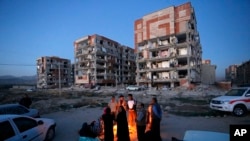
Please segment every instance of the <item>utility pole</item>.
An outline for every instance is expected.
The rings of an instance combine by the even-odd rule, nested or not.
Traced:
[[[58,72],[59,78],[58,76],[59,80],[59,94],[61,97],[61,74],[60,70],[61,72],[60,61],[58,64],[58,69],[59,67]]]
[[[246,83],[246,78],[245,80],[246,76],[246,72],[244,66],[243,69],[243,78],[244,76],[243,81],[244,86]]]
[[[117,88],[117,72],[116,70],[115,76],[116,86],[116,90]]]

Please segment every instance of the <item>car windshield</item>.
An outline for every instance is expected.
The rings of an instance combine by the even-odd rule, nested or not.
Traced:
[[[11,107],[7,107],[0,109],[0,114],[24,114],[30,112],[28,110],[20,106],[9,106]]]
[[[247,89],[233,89],[231,90],[224,95],[228,96],[242,96]]]

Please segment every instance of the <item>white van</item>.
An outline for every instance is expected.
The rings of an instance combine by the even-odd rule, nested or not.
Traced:
[[[212,99],[210,103],[210,108],[216,110],[230,112],[237,116],[242,116],[246,115],[247,112],[250,111],[250,87],[241,87],[237,88],[233,88],[229,91],[223,96],[220,96]]]

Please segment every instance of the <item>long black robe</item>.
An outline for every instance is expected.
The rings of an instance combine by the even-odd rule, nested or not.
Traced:
[[[113,126],[114,116],[110,114],[104,114],[102,117],[102,118],[104,122],[104,141],[113,141],[114,139]]]
[[[118,140],[116,141],[130,141],[129,133],[128,124],[127,120],[126,113],[125,109],[122,106],[122,111],[118,113],[117,118],[117,134]]]

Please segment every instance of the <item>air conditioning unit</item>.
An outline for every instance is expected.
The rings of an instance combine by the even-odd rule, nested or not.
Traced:
[[[162,41],[160,39],[158,42],[158,45],[162,45]]]
[[[174,36],[171,36],[170,38],[170,42],[171,44],[175,44],[178,43],[178,39]]]

